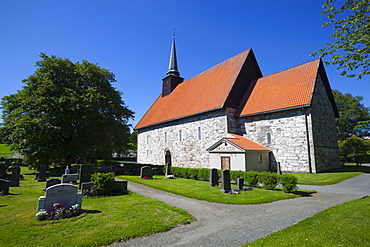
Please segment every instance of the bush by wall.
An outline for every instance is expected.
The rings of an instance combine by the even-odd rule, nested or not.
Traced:
[[[238,178],[242,177],[247,185],[251,187],[258,187],[260,183],[264,189],[272,190],[276,188],[279,183],[282,184],[282,188],[284,192],[289,193],[293,191],[297,188],[297,178],[290,174],[286,174],[280,175],[272,172],[240,171],[230,171],[230,179],[236,182]],[[191,179],[206,181],[209,181],[210,177],[210,169],[204,168],[189,168],[175,167],[171,167],[171,172],[175,177]],[[220,180],[222,171],[218,169],[218,173]]]
[[[283,184],[282,185],[282,188],[285,193],[289,193],[295,191],[297,188],[297,178],[294,176],[290,174],[283,174],[280,176],[279,183]]]
[[[115,185],[115,177],[114,173],[95,173],[91,176],[91,180],[96,186],[97,194],[100,195],[109,195],[112,190],[114,189]]]

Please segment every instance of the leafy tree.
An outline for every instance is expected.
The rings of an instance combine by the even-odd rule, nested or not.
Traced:
[[[137,137],[138,133],[137,130],[135,130],[131,133],[128,145],[128,149],[133,151],[137,152]]]
[[[350,138],[344,141],[339,141],[339,148],[342,161],[348,158],[353,158],[356,163],[356,165],[359,165],[363,163],[364,156],[370,151],[370,145],[368,140],[365,140],[360,138],[356,136],[351,136]]]
[[[120,150],[126,145],[130,135],[129,128],[127,121],[132,118],[134,113],[126,107],[119,92],[111,84],[115,81],[114,74],[108,70],[87,61],[73,63],[69,60],[47,55],[40,53],[41,60],[36,62],[37,69],[34,74],[23,80],[23,89],[14,94],[3,97],[1,104],[3,111],[2,117],[4,122],[1,132],[12,149],[17,150],[25,156],[25,161],[30,165],[36,167],[44,164],[59,163],[69,164],[78,158],[87,159],[105,156]]]
[[[369,107],[365,107],[361,102],[364,98],[361,96],[353,96],[349,93],[343,94],[337,90],[333,90],[334,98],[338,108],[340,117],[336,120],[337,122],[337,131],[339,140],[345,140],[354,135],[361,137],[369,135],[370,131],[370,127],[369,120],[370,118]]]
[[[329,37],[335,41],[326,43],[326,47],[310,55],[319,55],[323,57],[329,55],[331,56],[332,61],[324,61],[327,65],[331,64],[336,65],[338,69],[342,70],[341,75],[345,75],[348,77],[353,77],[357,76],[357,79],[361,79],[365,75],[369,75],[370,73],[370,19],[370,7],[369,0],[345,0],[341,7],[335,5],[336,0],[326,0],[323,7],[322,15],[326,15],[330,19],[322,25],[325,27],[334,26],[335,32]]]

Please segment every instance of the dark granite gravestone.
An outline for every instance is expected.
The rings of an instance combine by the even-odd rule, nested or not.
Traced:
[[[231,190],[230,177],[230,171],[228,170],[223,170],[222,173],[221,177],[222,189],[221,188],[220,192],[227,193]]]
[[[13,166],[12,169],[12,173],[10,179],[10,187],[19,187],[20,175],[20,167],[18,166]]]
[[[0,179],[0,195],[5,195],[9,194],[10,181],[2,179]]]
[[[152,176],[152,168],[148,166],[142,166],[140,172],[141,170],[140,177],[140,178],[145,179],[150,179],[154,178]]]
[[[279,161],[277,164],[277,174],[280,175],[282,174],[280,163]]]
[[[62,177],[62,183],[72,183],[77,184],[78,176],[78,174],[63,174]]]
[[[42,181],[46,181],[46,169],[47,169],[46,165],[41,165],[39,171],[39,175],[37,180],[40,182]]]
[[[42,209],[48,210],[53,209],[54,202],[55,203],[59,203],[66,207],[68,206],[72,206],[76,204],[80,205],[79,206],[79,209],[81,209],[82,203],[82,193],[77,193],[78,191],[78,187],[74,185],[70,184],[62,184],[64,183],[60,184],[54,185],[46,189],[46,196],[42,196],[39,198],[38,205],[38,212]]]
[[[6,168],[5,164],[1,163],[0,164],[0,176],[4,174],[8,174],[6,172]]]
[[[237,189],[242,190],[244,186],[244,178],[238,178],[237,181]]]
[[[59,179],[51,179],[47,181],[46,184],[46,189],[51,186],[58,184],[62,183],[61,182],[61,180]]]
[[[117,165],[113,167],[113,171],[115,175],[124,175],[125,173],[125,171],[124,164],[119,164],[121,165]]]
[[[79,185],[81,189],[82,182],[83,183],[89,182],[91,181],[91,177],[94,172],[94,165],[93,165],[87,164],[89,165],[81,165],[80,167],[79,176]]]
[[[218,173],[216,168],[212,168],[211,170],[210,168],[210,177],[209,182],[210,180],[210,186],[218,186],[219,184],[219,178]]]
[[[127,187],[128,181],[126,180],[121,180],[119,181],[115,181],[115,186],[114,191],[120,194],[127,194]]]

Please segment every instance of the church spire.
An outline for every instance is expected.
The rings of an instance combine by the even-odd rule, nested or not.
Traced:
[[[178,70],[177,59],[176,53],[175,38],[175,29],[173,33],[172,44],[170,58],[168,71],[167,74],[168,75],[172,75],[179,76],[180,74]]]
[[[178,70],[176,53],[175,40],[175,36],[174,38],[175,33],[173,31],[172,44],[170,58],[169,66],[167,74],[167,76],[161,80],[163,81],[162,88],[162,97],[164,97],[172,93],[179,84],[183,82],[184,78],[180,77],[180,74]]]

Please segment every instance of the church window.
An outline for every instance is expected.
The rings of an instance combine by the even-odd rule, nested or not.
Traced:
[[[258,155],[258,163],[262,163],[262,155]]]
[[[271,145],[271,134],[269,133],[267,133],[267,144],[270,145]]]
[[[146,139],[147,144],[149,144],[149,134],[148,136],[147,134]]]
[[[165,134],[164,138],[165,136],[165,143],[167,143],[167,132],[163,133]]]
[[[182,141],[182,132],[183,131],[179,130],[179,141]]]
[[[198,140],[201,140],[202,138],[201,127],[198,127]]]

